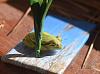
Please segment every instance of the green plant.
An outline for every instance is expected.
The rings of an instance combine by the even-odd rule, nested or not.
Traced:
[[[42,39],[42,32],[43,28],[44,20],[46,16],[50,6],[53,0],[29,0],[29,4],[30,3],[33,14],[34,20],[34,24],[35,34],[36,48],[35,46],[36,57],[40,57],[41,41]]]

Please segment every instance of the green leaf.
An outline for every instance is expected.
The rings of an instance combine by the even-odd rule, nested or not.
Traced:
[[[40,7],[42,5],[43,1],[44,0],[29,0],[29,4],[32,5],[36,3],[39,3]]]
[[[33,5],[33,4],[38,2],[38,0],[29,0],[29,4],[32,5]]]
[[[43,1],[44,0],[38,0],[40,7],[42,5]]]

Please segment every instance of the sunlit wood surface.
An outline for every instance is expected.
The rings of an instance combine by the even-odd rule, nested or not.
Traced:
[[[76,73],[76,74],[99,74],[100,73],[90,68],[90,67],[95,59],[96,60],[96,59],[99,59],[100,57],[99,56],[100,56],[100,45],[99,45],[100,44],[100,34],[95,43],[95,46],[87,62],[87,65],[86,68],[83,69],[81,69],[81,66],[83,62],[83,60],[86,54],[89,44],[87,44],[82,49],[79,54],[77,55],[76,58],[73,60],[73,62],[70,64],[70,66],[68,67],[68,69],[66,69],[65,74],[75,74]],[[75,7],[75,8],[78,7],[79,8],[78,10],[73,10],[74,12],[72,13],[69,12],[72,11],[72,10],[68,10],[69,13],[68,14],[71,14],[72,16],[71,17],[74,17],[75,16],[75,17],[78,16],[79,18],[85,18],[86,20],[89,20],[89,21],[96,22],[96,23],[100,23],[100,21],[99,21],[100,19],[99,18],[100,18],[99,12],[100,10],[99,10],[99,6],[98,6],[100,1],[99,0],[86,0],[86,1],[82,2],[83,0],[74,0],[73,1],[71,0],[69,1],[69,0],[62,0],[61,3],[65,2],[65,5],[68,5],[66,3],[69,3],[70,5],[73,4],[73,2],[75,2],[74,6],[72,6],[72,9],[73,9],[73,7]],[[31,71],[32,70],[24,69],[24,68],[21,68],[16,66],[4,63],[0,61],[0,74],[39,74],[37,72]],[[63,7],[65,7],[65,6],[62,7],[61,10],[59,10],[56,7],[57,6],[57,3],[59,5],[60,1],[58,3],[57,0],[55,0],[56,2],[55,3],[56,4],[55,7],[57,10],[54,10],[57,11],[59,14],[63,14],[65,16],[65,15],[67,16],[70,17],[70,15],[67,15],[67,13],[65,14],[65,12],[67,12],[68,7],[70,7],[70,6],[66,7],[66,9],[65,8],[63,9]],[[10,4],[11,6],[14,6],[15,8],[20,9],[21,11],[26,11],[23,9],[23,7],[21,7],[19,5],[16,4],[14,4],[11,2],[12,0],[8,0],[9,2],[7,4]],[[14,1],[14,3],[17,3],[21,5],[23,2],[21,0],[17,0],[15,1],[15,0],[13,0]],[[79,9],[83,11],[79,11],[80,12],[83,12],[79,14],[78,13],[76,14],[76,12],[78,12]],[[7,0],[1,0],[1,2],[7,2]],[[88,11],[93,11],[94,12],[96,11],[96,13],[88,12]],[[88,8],[86,8],[83,5],[86,5],[86,7],[88,7]],[[80,3],[82,4],[82,6],[80,6]],[[86,15],[83,15],[84,13],[86,13]],[[88,10],[88,9],[92,9],[92,10]],[[79,16],[80,15],[82,14],[82,16]],[[81,7],[81,8],[79,8],[79,7]],[[90,41],[91,42],[92,39]],[[84,4],[87,3],[87,4]],[[90,6],[93,5],[93,6]],[[73,14],[76,14],[76,15]],[[16,2],[16,1],[18,1]],[[84,3],[84,2],[86,2]],[[90,3],[90,2],[92,2]],[[62,4],[62,5],[64,5]],[[75,6],[77,6],[75,7]],[[93,7],[93,6],[95,6]],[[61,10],[63,10],[61,11]],[[86,10],[84,11],[84,10]],[[63,11],[65,11],[63,12]],[[87,13],[88,12],[88,14]],[[95,14],[97,14],[95,15]],[[92,15],[94,15],[92,16]],[[25,1],[25,0],[24,0]],[[21,2],[20,1],[21,1]],[[97,2],[96,2],[97,1]],[[60,8],[60,7],[59,7]],[[70,9],[70,8],[69,8]],[[75,13],[74,13],[75,12]],[[89,13],[90,13],[90,14]],[[88,14],[89,14],[89,15]],[[87,16],[88,15],[88,16]],[[90,65],[89,65],[90,64]]]

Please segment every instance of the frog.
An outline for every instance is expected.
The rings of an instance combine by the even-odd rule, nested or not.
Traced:
[[[55,36],[47,32],[42,32],[42,36],[41,45],[41,49],[39,50],[44,51],[53,50],[58,49],[62,49],[62,38],[59,36]],[[36,37],[35,39],[35,34],[36,33],[32,32],[30,33],[26,36],[25,37],[23,40],[23,42],[26,46],[30,48],[35,49],[36,43],[36,39],[35,41]]]

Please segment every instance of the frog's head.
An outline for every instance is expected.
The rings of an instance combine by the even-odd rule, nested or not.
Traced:
[[[56,37],[61,43],[62,39],[61,36],[56,36]]]
[[[56,39],[51,40],[49,46],[51,47],[49,48],[57,49],[61,49],[62,47],[62,41],[61,37],[57,36],[57,37],[54,38]]]
[[[56,42],[55,47],[61,49],[62,47],[62,38],[60,36],[56,36],[57,41]]]

